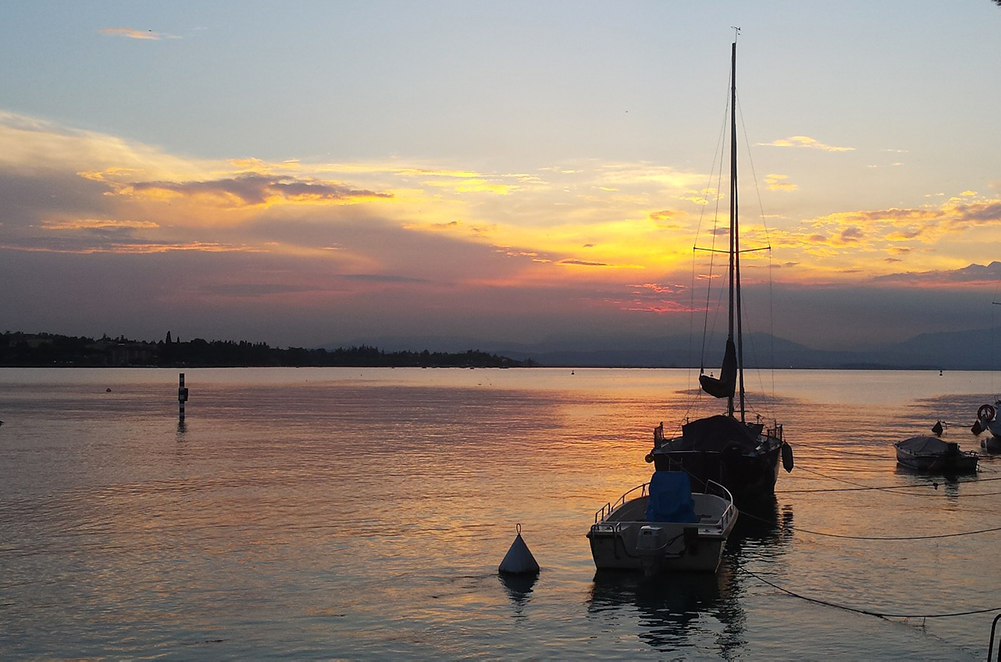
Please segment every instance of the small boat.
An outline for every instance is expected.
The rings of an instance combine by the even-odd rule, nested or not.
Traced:
[[[991,436],[981,440],[981,447],[989,453],[994,454],[1001,453],[1001,433],[1001,428],[996,435],[993,428],[991,428],[992,435]],[[1001,423],[993,422],[997,426],[1001,426]]]
[[[736,39],[732,45],[731,69],[730,132],[731,146],[729,235],[728,266],[728,331],[719,378],[700,373],[699,380],[702,392],[726,401],[725,412],[686,421],[681,427],[681,435],[665,438],[663,423],[654,429],[654,446],[644,459],[653,463],[658,471],[684,471],[691,476],[697,489],[704,488],[710,480],[725,485],[741,506],[773,497],[780,462],[790,472],[794,465],[792,447],[783,439],[783,426],[776,421],[762,422],[760,415],[755,422],[746,420],[746,394],[744,386],[744,359],[741,318],[740,256],[748,249],[741,249],[739,239],[737,175],[736,77]]]
[[[987,404],[982,405],[978,410],[977,415],[977,419],[971,428],[972,433],[978,436],[981,432],[988,431],[991,435],[981,440],[981,447],[990,453],[1001,453],[1001,422],[997,418],[997,408],[1001,405],[1001,401],[996,401],[995,405]]]
[[[967,451],[961,451],[957,443],[945,441],[936,436],[917,436],[894,444],[898,463],[905,467],[919,471],[948,474],[953,473],[976,472],[979,458],[977,452]]]
[[[1001,453],[1001,438],[996,437],[992,437],[981,439],[980,444],[982,449],[983,449],[990,454],[997,454]]]
[[[648,575],[677,571],[716,572],[719,567],[725,543],[737,520],[738,514],[732,496],[724,486],[710,481],[707,492],[692,492],[688,475],[683,472],[655,471],[650,481],[627,492],[613,504],[607,504],[595,513],[594,522],[588,533],[593,560],[598,571],[612,569],[642,571]]]

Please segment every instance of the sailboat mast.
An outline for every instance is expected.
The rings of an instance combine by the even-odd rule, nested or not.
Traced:
[[[737,175],[736,106],[736,35],[732,47],[732,75],[733,79],[732,98],[732,137],[733,141],[732,152],[732,194],[731,198],[733,207],[733,249],[736,315],[736,339],[738,374],[739,406],[741,423],[745,421],[745,400],[744,377],[742,331],[742,305],[740,263],[738,190]]]
[[[739,322],[739,315],[735,318],[739,297],[739,277],[737,232],[738,228],[737,179],[737,151],[735,102],[736,104],[736,37],[732,45],[731,70],[731,152],[730,195],[729,258],[728,341],[733,342],[735,333],[735,327]],[[738,353],[738,372],[741,383],[741,409],[743,409],[743,399],[742,349],[739,331],[736,338]],[[731,417],[734,413],[734,399],[732,395],[728,399],[728,413]]]

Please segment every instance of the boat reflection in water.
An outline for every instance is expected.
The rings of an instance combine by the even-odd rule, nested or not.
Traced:
[[[951,497],[959,497],[961,488],[963,484],[974,485],[981,479],[979,473],[958,473],[954,472],[932,473],[904,466],[898,463],[894,468],[894,474],[899,477],[904,477],[908,479],[908,483],[916,487],[930,487],[937,492],[941,488],[943,495]]]
[[[695,647],[706,647],[706,630],[719,631],[718,636],[711,637],[713,650],[698,650],[697,656],[728,658],[746,643],[745,626],[747,618],[740,600],[757,580],[741,570],[746,566],[752,569],[769,564],[789,550],[793,535],[793,513],[790,505],[780,506],[774,496],[760,501],[752,508],[742,513],[728,540],[719,570],[716,574],[687,572],[665,573],[651,577],[633,572],[618,570],[599,570],[595,575],[587,606],[589,617],[614,621],[616,632],[623,633],[624,624],[633,619],[637,638],[660,653],[675,652],[689,657]]]
[[[741,511],[741,515],[728,542],[727,554],[738,554],[744,545],[764,545],[780,552],[792,542],[793,528],[793,513],[790,504],[780,507],[776,498],[773,496],[760,500],[752,505],[746,505]]]
[[[718,573],[686,573],[664,574],[651,577],[619,570],[597,570],[588,604],[588,615],[598,617],[608,612],[617,616],[619,612],[630,612],[637,616],[637,637],[652,648],[664,652],[691,649],[697,640],[704,640],[705,621],[706,617],[719,620],[725,632],[715,639],[718,650],[705,652],[725,656],[725,651],[738,649],[743,639],[742,634],[744,619],[741,606],[734,593],[732,574],[722,566]]]

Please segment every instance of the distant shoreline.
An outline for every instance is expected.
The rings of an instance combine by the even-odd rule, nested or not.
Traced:
[[[530,353],[524,349],[498,349],[492,352],[472,349],[461,352],[438,352],[405,350],[387,351],[364,344],[344,348],[273,348],[266,344],[243,341],[208,341],[198,338],[187,341],[173,340],[169,332],[162,341],[142,341],[104,336],[98,339],[45,333],[6,332],[0,335],[0,368],[107,367],[177,368],[324,367],[512,368],[517,367],[636,369],[699,369],[672,360],[680,357],[651,351],[604,361],[598,352],[573,353],[542,350]],[[940,363],[892,361],[896,354],[887,355],[891,362],[849,360],[851,356],[834,357],[820,354],[798,357],[774,356],[776,365],[747,365],[747,370],[940,371],[991,372],[984,362],[953,361]],[[714,370],[716,366],[705,366],[706,372]],[[927,360],[928,356],[912,357]]]
[[[252,343],[245,341],[208,341],[198,338],[188,341],[173,340],[168,332],[164,340],[156,342],[104,337],[98,339],[47,334],[27,334],[19,332],[6,332],[0,338],[0,367],[23,368],[82,367],[86,368],[129,367],[211,368],[240,367],[349,367],[488,368],[534,367],[538,364],[531,359],[520,360],[472,349],[459,353],[399,351],[389,352],[365,345],[334,350],[297,348],[273,348],[264,343]]]

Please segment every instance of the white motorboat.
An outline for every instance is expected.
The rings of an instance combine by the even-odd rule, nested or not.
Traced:
[[[597,569],[641,570],[648,574],[670,571],[717,572],[726,541],[736,522],[738,514],[731,494],[725,487],[709,480],[706,491],[693,493],[688,475],[683,472],[656,471],[649,482],[632,489],[617,500],[613,506],[610,502],[595,513],[594,522],[588,533],[593,558]]]

